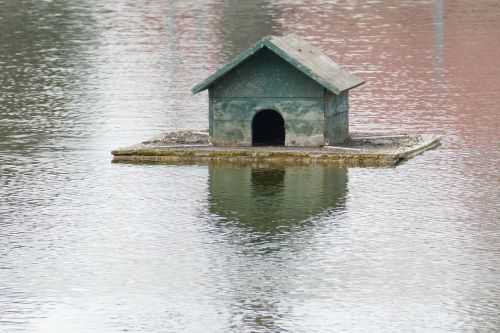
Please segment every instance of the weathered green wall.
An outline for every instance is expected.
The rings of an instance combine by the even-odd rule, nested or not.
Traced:
[[[329,145],[344,142],[349,137],[348,108],[348,91],[343,92],[338,95],[336,95],[326,90],[325,99],[325,145]]]
[[[284,119],[285,123],[285,146],[321,146],[324,142],[323,132],[324,124],[324,118],[323,114],[324,104],[324,98],[247,98],[243,99],[233,98],[216,98],[212,100],[212,143],[216,145],[236,145],[250,146],[252,143],[252,119],[257,112],[262,110],[269,109],[278,111]]]
[[[259,51],[253,56],[232,71],[213,86],[213,98],[252,97],[309,97],[324,98],[324,88],[268,49],[264,48]]]
[[[208,114],[209,122],[209,136],[212,140],[213,136],[213,90],[211,87],[208,89],[209,95],[209,116]]]

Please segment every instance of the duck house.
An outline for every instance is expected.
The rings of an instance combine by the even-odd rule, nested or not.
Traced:
[[[209,135],[213,146],[294,146],[317,147],[344,142],[349,136],[349,113],[348,90],[364,84],[363,80],[353,75],[332,60],[320,50],[301,39],[294,34],[281,37],[273,36],[263,38],[192,89],[193,94],[209,89]]]

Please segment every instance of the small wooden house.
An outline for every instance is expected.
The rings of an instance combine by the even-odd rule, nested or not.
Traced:
[[[293,34],[281,37],[272,36],[263,38],[192,89],[193,94],[209,89],[209,133],[213,146],[259,146],[264,145],[299,146],[321,146],[344,142],[348,137],[348,91],[364,83],[363,80],[351,74],[333,61],[321,51]]]

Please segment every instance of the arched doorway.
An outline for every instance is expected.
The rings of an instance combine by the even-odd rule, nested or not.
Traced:
[[[262,110],[255,115],[252,122],[252,146],[263,146],[267,145],[272,146],[284,146],[285,140],[285,129],[283,117],[276,110]]]

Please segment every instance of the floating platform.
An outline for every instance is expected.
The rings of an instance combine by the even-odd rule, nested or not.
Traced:
[[[226,162],[251,163],[255,162],[272,163],[298,163],[302,164],[317,163],[353,166],[393,166],[440,144],[440,137],[433,135],[398,133],[351,133],[349,140],[342,144],[333,146],[313,147],[253,146],[246,147],[236,146],[214,146],[210,144],[208,133],[200,131],[180,131],[168,133],[136,145],[127,148],[112,150],[113,162],[166,163],[191,163]]]

